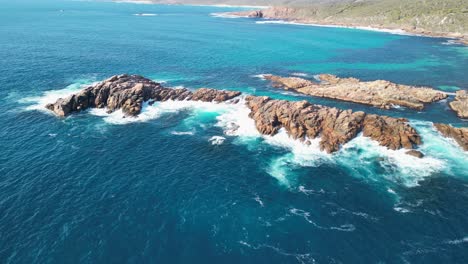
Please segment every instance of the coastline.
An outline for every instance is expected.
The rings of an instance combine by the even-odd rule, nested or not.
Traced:
[[[468,44],[468,38],[455,33],[438,33],[426,31],[419,30],[415,30],[400,28],[391,28],[379,26],[365,26],[353,24],[329,23],[323,23],[315,21],[291,20],[281,20],[265,18],[261,21],[257,21],[256,23],[261,24],[283,24],[296,25],[311,26],[322,27],[343,28],[364,30],[371,31],[381,32],[399,35],[416,36],[424,37],[441,38],[445,38],[449,39],[454,40],[454,44],[461,44],[467,46]],[[234,17],[233,15],[230,16]]]
[[[309,26],[329,27],[346,28],[365,30],[382,32],[401,35],[419,36],[423,37],[444,38],[451,39],[454,44],[468,45],[468,36],[460,33],[448,32],[434,32],[422,29],[403,27],[393,27],[377,25],[364,25],[356,23],[345,23],[329,21],[324,21],[308,19],[298,19],[294,18],[295,9],[289,8],[273,7],[264,11],[260,10],[235,12],[226,12],[222,14],[220,13],[216,14],[217,17],[236,18],[254,18],[262,20],[255,22],[259,24],[285,24]]]
[[[446,38],[452,40],[452,44],[458,44],[468,46],[468,36],[458,33],[444,32],[433,32],[421,29],[413,29],[401,27],[398,28],[388,27],[377,25],[365,25],[349,23],[349,24],[342,23],[326,22],[314,20],[300,19],[296,19],[279,15],[278,17],[271,17],[260,15],[262,10],[271,8],[274,9],[277,7],[271,6],[241,5],[215,4],[195,4],[163,3],[156,3],[150,0],[112,0],[112,2],[117,3],[150,4],[176,5],[199,6],[215,7],[234,8],[244,8],[261,9],[236,12],[228,12],[212,13],[211,15],[215,17],[226,18],[259,18],[263,21],[257,21],[258,24],[284,24],[310,26],[323,27],[345,28],[381,32],[392,34],[401,35],[426,37],[441,38]]]

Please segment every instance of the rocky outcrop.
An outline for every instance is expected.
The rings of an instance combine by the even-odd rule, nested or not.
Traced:
[[[449,103],[449,104],[452,110],[456,112],[458,117],[463,118],[468,118],[468,92],[465,90],[458,90],[456,94],[455,100]]]
[[[443,136],[454,139],[465,151],[468,151],[468,128],[456,128],[446,124],[435,123],[434,125],[436,128]]]
[[[385,80],[369,81],[365,82],[355,78],[340,78],[334,75],[326,74],[321,74],[316,77],[320,82],[316,82],[296,77],[282,77],[271,75],[264,75],[265,79],[272,81],[275,87],[281,87],[285,89],[290,89],[303,94],[369,105],[385,109],[388,109],[394,106],[401,106],[419,110],[423,109],[425,104],[441,100],[447,98],[448,94],[426,87],[418,87],[396,84]]]
[[[210,102],[220,102],[229,100],[240,95],[240,92],[232,91],[224,91],[212,89],[202,88],[194,92],[184,88],[173,89],[163,87],[161,84],[137,75],[118,75],[110,78],[104,81],[88,87],[78,93],[65,98],[61,98],[54,103],[46,105],[46,108],[54,112],[56,115],[64,117],[74,112],[78,112],[90,108],[107,108],[109,113],[121,109],[126,116],[135,116],[140,113],[144,102],[154,103],[154,101],[181,100],[192,100]]]
[[[398,149],[402,148],[411,149],[422,142],[420,137],[416,131],[406,123],[408,120],[375,115],[367,115],[363,112],[354,112],[350,110],[343,110],[311,104],[307,101],[293,102],[282,100],[274,100],[268,97],[261,97],[249,96],[247,99],[247,105],[251,110],[250,117],[254,119],[257,128],[259,132],[265,135],[275,135],[283,127],[291,137],[302,140],[307,143],[307,139],[321,138],[320,143],[321,149],[330,153],[339,150],[341,146],[357,136],[357,134],[362,131],[364,136],[369,137],[378,142],[383,146],[393,149]]]
[[[296,15],[297,9],[289,7],[272,7],[265,9],[261,10],[247,11],[233,12],[229,12],[228,14],[236,16],[254,18],[276,19],[283,19],[290,18]]]
[[[348,142],[362,132],[364,136],[368,137],[391,149],[405,148],[410,150],[422,142],[415,130],[407,124],[407,120],[369,114],[311,104],[306,101],[295,102],[283,100],[274,100],[268,97],[246,96],[246,105],[251,110],[250,117],[254,120],[256,127],[261,134],[268,135],[276,135],[283,127],[291,137],[309,144],[309,139],[320,137],[320,148],[330,153],[339,150],[342,145]],[[88,87],[78,93],[68,97],[60,99],[46,107],[61,117],[90,108],[106,108],[110,112],[121,109],[126,116],[135,116],[140,113],[144,103],[152,104],[157,101],[175,100],[173,101],[189,100],[209,102],[237,102],[233,99],[237,97],[242,93],[234,91],[225,91],[205,88],[201,88],[193,92],[185,88],[177,89],[166,88],[158,83],[137,75],[118,75],[104,81]],[[304,82],[293,82],[290,87],[298,87],[308,83]]]

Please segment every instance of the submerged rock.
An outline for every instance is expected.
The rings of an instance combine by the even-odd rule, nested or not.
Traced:
[[[465,90],[460,90],[456,92],[456,96],[454,101],[450,102],[449,104],[452,110],[456,112],[458,117],[463,118],[468,118],[468,92]]]
[[[240,92],[232,91],[225,91],[212,89],[202,88],[193,93],[190,90],[183,88],[172,89],[163,87],[161,84],[137,75],[116,75],[104,81],[88,87],[78,93],[65,98],[61,98],[54,103],[46,105],[46,108],[52,111],[59,116],[66,116],[74,112],[78,112],[90,108],[107,108],[109,113],[121,109],[126,116],[135,116],[140,113],[144,102],[152,103],[155,101],[180,100],[192,100],[209,102],[213,101],[218,102],[226,101],[240,95]]]
[[[381,145],[395,150],[402,148],[411,149],[415,146],[421,144],[421,140],[416,130],[407,124],[407,120],[375,115],[367,115],[363,112],[354,112],[350,110],[343,110],[311,104],[307,101],[293,102],[282,100],[274,100],[268,97],[260,97],[250,96],[246,98],[247,102],[247,106],[251,109],[250,117],[254,119],[256,127],[260,133],[267,135],[275,135],[283,127],[292,138],[303,140],[320,137],[320,148],[329,153],[339,150],[341,146],[357,136],[358,133],[362,131],[364,136],[369,137],[377,141]]]
[[[425,104],[441,100],[447,98],[447,94],[431,88],[425,87],[419,87],[396,84],[388,81],[381,80],[364,82],[354,78],[340,78],[334,75],[326,74],[322,74],[317,76],[319,83],[296,77],[282,77],[271,75],[264,75],[265,79],[272,81],[275,87],[281,87],[285,89],[291,89],[303,94],[352,102],[369,105],[381,108],[388,109],[394,106],[401,106],[419,110],[423,109]]]
[[[419,158],[423,158],[424,156],[425,155],[421,152],[416,150],[410,150],[406,152],[406,154]]]
[[[436,128],[443,136],[454,139],[464,150],[464,151],[468,151],[468,128],[456,128],[446,124],[435,123],[434,125]]]

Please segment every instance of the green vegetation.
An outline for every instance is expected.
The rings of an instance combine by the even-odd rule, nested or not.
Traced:
[[[349,24],[353,25],[395,28],[400,28],[411,31],[416,32],[449,33],[457,33],[463,38],[467,38],[468,32],[468,0],[255,0],[251,1],[247,0],[151,0],[156,3],[187,4],[219,4],[284,6],[293,7],[295,11],[293,13],[289,12],[287,17],[283,17],[286,19],[314,21],[320,23]]]

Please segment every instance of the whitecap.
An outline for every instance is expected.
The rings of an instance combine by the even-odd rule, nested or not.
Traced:
[[[295,72],[295,73],[290,74],[293,76],[300,77],[306,77],[309,75],[306,73]]]
[[[258,202],[261,207],[264,207],[264,204],[260,197],[258,195],[253,199],[257,202]]]
[[[196,110],[210,112],[224,112],[228,107],[228,103],[214,103],[195,101],[176,101],[168,100],[170,101],[156,102],[151,105],[147,102],[143,104],[141,113],[135,117],[126,117],[121,109],[111,113],[107,113],[107,109],[91,109],[90,113],[94,115],[103,117],[105,122],[119,125],[140,122],[147,122],[159,118],[161,115],[169,113],[176,113],[185,110]]]
[[[214,136],[210,138],[209,141],[213,145],[222,145],[226,139],[226,138],[219,136]]]
[[[411,211],[409,209],[401,207],[394,207],[393,209],[398,212],[403,213],[410,213]]]
[[[448,240],[443,243],[454,245],[458,245],[464,243],[468,243],[468,236],[466,236],[460,239],[450,240]]]
[[[229,13],[212,13],[210,14],[212,17],[223,18],[245,18],[249,16],[244,16],[236,15]]]
[[[305,187],[301,185],[301,186],[298,187],[299,192],[300,192],[306,195],[315,194],[323,194],[326,192],[322,189],[318,190],[318,191],[310,189],[306,189]]]
[[[132,15],[136,16],[157,16],[157,14],[151,13],[137,13]]]
[[[192,131],[172,131],[171,134],[174,135],[194,135],[194,132]]]

